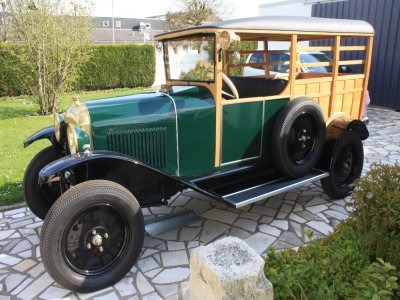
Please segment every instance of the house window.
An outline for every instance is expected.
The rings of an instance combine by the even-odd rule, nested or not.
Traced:
[[[121,28],[121,24],[122,25],[120,20],[116,20],[118,21],[115,21],[115,27],[117,28]]]
[[[103,27],[109,27],[109,20],[103,20]]]

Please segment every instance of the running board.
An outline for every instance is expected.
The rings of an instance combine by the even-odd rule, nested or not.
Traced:
[[[303,177],[299,178],[295,178],[279,177],[267,182],[242,190],[237,191],[227,194],[219,195],[223,200],[227,202],[234,207],[239,208],[258,201],[281,193],[306,184],[329,176],[329,172],[314,169],[307,175]]]

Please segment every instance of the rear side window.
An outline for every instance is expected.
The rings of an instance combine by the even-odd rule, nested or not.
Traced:
[[[290,57],[288,54],[282,53],[271,53],[269,56],[269,62],[285,62],[290,61]],[[287,73],[288,71],[289,66],[287,65],[271,65],[270,68],[270,72],[283,73]]]
[[[261,53],[256,53],[252,54],[250,58],[249,63],[262,63],[264,60],[264,55]],[[264,66],[251,66],[252,68],[259,69],[264,69]]]

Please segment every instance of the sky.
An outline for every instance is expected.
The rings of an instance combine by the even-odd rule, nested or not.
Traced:
[[[172,11],[177,10],[176,1],[172,0],[146,0],[142,1],[136,0],[114,0],[114,17],[146,17],[165,14],[168,11]],[[227,18],[236,18],[258,16],[259,14],[259,5],[263,3],[269,2],[272,0],[226,0],[232,2],[232,15]],[[97,0],[93,2],[95,6],[93,13],[94,16],[100,16],[111,17],[112,13],[112,4],[113,0]]]

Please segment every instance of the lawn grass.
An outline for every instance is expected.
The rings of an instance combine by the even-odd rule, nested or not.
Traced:
[[[21,96],[17,97],[6,97],[0,98],[0,206],[8,205],[24,201],[21,187],[23,175],[26,167],[34,156],[42,149],[50,145],[49,140],[40,140],[23,149],[23,141],[32,134],[45,127],[52,125],[53,121],[52,116],[41,116],[37,114],[38,108],[34,101],[34,98],[27,96]],[[133,94],[149,90],[149,88],[138,88],[134,89],[121,89],[85,92],[79,93],[82,101]],[[64,95],[59,106],[61,111],[65,111],[72,103],[72,96],[76,94],[74,93]]]

